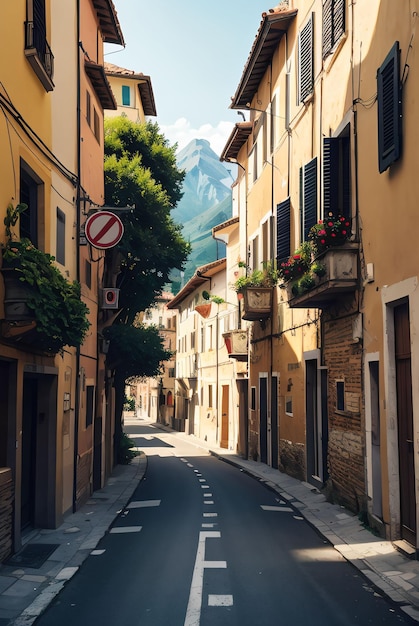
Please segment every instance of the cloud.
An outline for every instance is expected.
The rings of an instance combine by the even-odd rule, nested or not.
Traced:
[[[188,143],[194,139],[204,139],[208,140],[213,151],[218,155],[220,155],[232,130],[234,125],[232,122],[224,121],[219,122],[215,127],[210,124],[203,124],[198,128],[194,128],[186,118],[179,118],[173,125],[159,125],[160,130],[172,146],[176,142],[179,149],[184,148]]]

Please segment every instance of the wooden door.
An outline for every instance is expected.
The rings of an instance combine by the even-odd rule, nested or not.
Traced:
[[[395,352],[396,384],[397,402],[398,439],[399,463],[400,505],[401,537],[414,545],[416,544],[416,509],[415,486],[414,449],[413,421],[411,362],[411,353],[409,307],[408,303],[404,303],[394,308]]]
[[[220,447],[228,449],[229,431],[229,385],[222,385],[222,413],[221,430],[221,434]]]

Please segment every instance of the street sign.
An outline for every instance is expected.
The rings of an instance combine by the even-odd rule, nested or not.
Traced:
[[[98,249],[108,249],[113,247],[121,240],[124,230],[123,225],[119,217],[113,213],[108,211],[98,211],[87,218],[85,225],[85,235],[89,243],[94,247]]]

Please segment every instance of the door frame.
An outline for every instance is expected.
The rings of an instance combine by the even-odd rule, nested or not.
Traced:
[[[321,488],[327,479],[328,427],[327,394],[327,368],[321,365],[321,351],[318,349],[304,352],[305,371],[304,369],[305,381],[304,385],[305,393],[306,446],[306,464],[307,482]],[[307,374],[308,364],[310,362],[315,369],[314,396],[313,408],[314,414],[310,419],[309,412],[309,400],[307,392],[308,378]],[[319,470],[316,474],[313,470]]]
[[[409,306],[411,349],[411,373],[413,382],[419,379],[419,325],[417,321],[419,317],[419,290],[417,286],[418,281],[416,276],[392,285],[383,287],[381,294],[383,316],[384,376],[384,388],[386,412],[387,454],[389,495],[390,527],[390,540],[400,539],[400,525],[401,521],[400,504],[400,483],[397,413],[397,398],[394,335],[394,308],[404,300],[408,300]],[[419,435],[419,394],[412,393],[415,471],[415,479],[416,485],[419,475],[418,441]],[[416,520],[419,519],[418,498],[416,504]],[[416,548],[418,548],[418,534],[416,531]]]

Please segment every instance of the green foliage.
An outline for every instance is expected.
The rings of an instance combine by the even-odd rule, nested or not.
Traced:
[[[16,224],[20,213],[26,209],[27,205],[18,205],[15,209],[9,204],[4,222],[8,239],[3,249],[3,268],[10,268],[18,280],[28,286],[26,305],[32,310],[36,325],[36,340],[33,344],[40,349],[52,353],[58,353],[65,345],[72,346],[79,346],[83,341],[90,325],[87,317],[89,310],[81,299],[80,284],[76,281],[70,281],[65,278],[54,264],[54,257],[36,248],[29,239],[13,240],[12,226]]]
[[[144,377],[152,377],[160,374],[161,363],[171,358],[172,352],[165,350],[163,344],[163,340],[159,333],[159,329],[155,326],[134,326],[117,323],[104,329],[103,334],[105,338],[110,340],[108,356],[108,365],[113,369],[118,369],[118,373],[126,379],[133,376]]]
[[[124,407],[123,407],[125,411],[135,411],[135,398],[131,397],[125,396],[124,401]]]
[[[116,286],[121,289],[119,302],[121,309],[119,320],[132,324],[138,311],[145,310],[168,282],[170,271],[174,268],[182,269],[191,248],[181,235],[181,227],[172,220],[171,211],[181,197],[184,172],[176,168],[176,146],[171,147],[159,130],[157,125],[150,122],[139,124],[122,117],[118,117],[105,121],[105,195],[106,203],[113,206],[133,206],[132,211],[120,214],[124,225],[124,236],[118,246],[106,253],[107,267],[114,267],[113,258],[118,257],[119,274]]]
[[[239,277],[232,286],[237,293],[242,293],[249,287],[263,287],[272,288],[278,283],[279,275],[278,271],[273,263],[268,262],[263,264],[263,268],[254,270],[249,274]],[[240,267],[247,267],[244,265],[239,263]]]
[[[124,432],[122,432],[119,441],[118,454],[117,463],[123,465],[127,465],[131,463],[132,459],[137,456],[137,452],[133,449],[135,446],[135,441],[131,438]]]

